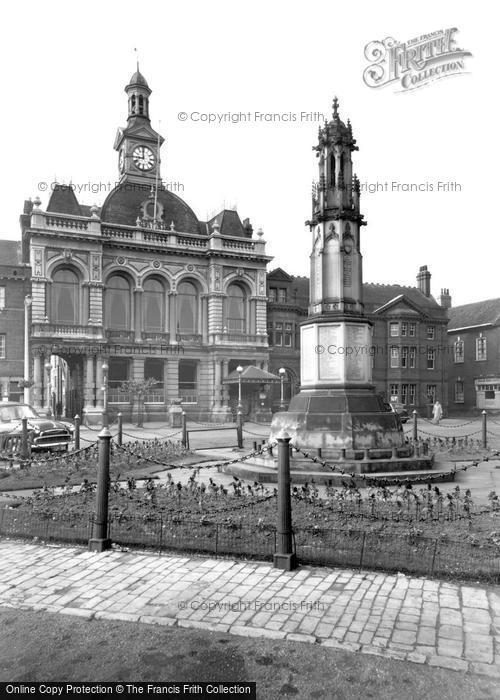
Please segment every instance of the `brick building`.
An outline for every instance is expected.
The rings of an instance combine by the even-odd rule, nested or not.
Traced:
[[[281,368],[285,369],[284,382],[284,399],[287,406],[290,397],[298,392],[300,381],[300,324],[307,316],[307,309],[309,301],[309,278],[290,275],[280,268],[269,271],[267,278],[267,324],[270,360],[270,371],[277,376]],[[278,410],[281,397],[281,387],[273,384],[272,391],[272,409]]]
[[[30,293],[30,272],[29,265],[22,263],[21,243],[17,241],[5,240],[0,240],[0,379],[2,400],[12,400],[16,401],[23,397],[23,390],[18,384],[24,377],[24,327],[25,299]]]
[[[449,412],[463,413],[478,410],[500,410],[500,299],[492,299],[450,308],[450,317],[448,331],[449,350],[448,359],[449,391]]]
[[[127,126],[117,131],[114,147],[117,152],[119,183],[100,207],[80,204],[71,186],[56,186],[44,211],[39,200],[26,204],[21,222],[24,255],[32,268],[32,399],[37,407],[47,406],[50,383],[47,360],[55,354],[64,363],[66,382],[66,413],[84,412],[89,421],[100,419],[104,400],[104,376],[107,372],[108,401],[111,412],[129,413],[133,407],[132,397],[121,389],[123,381],[153,379],[158,382],[145,398],[147,415],[165,419],[170,403],[180,401],[192,419],[222,421],[231,417],[236,400],[237,387],[224,381],[238,365],[253,365],[266,372],[269,360],[266,325],[266,254],[261,230],[255,235],[248,219],[242,221],[236,211],[224,210],[207,221],[200,221],[189,205],[161,184],[160,151],[163,138],[151,126],[149,115],[150,88],[138,69],[125,89],[128,100]],[[259,386],[244,387],[245,410],[251,415],[258,402]]]
[[[443,290],[439,303],[431,294],[431,275],[426,266],[422,266],[417,276],[417,286],[392,285],[363,283],[363,301],[366,314],[373,324],[373,381],[377,390],[389,400],[401,402],[425,415],[437,398],[446,407],[448,401],[447,370],[448,357],[446,332],[448,321],[448,310],[451,303],[447,290]],[[298,327],[307,316],[309,293],[309,279],[304,277],[292,277],[280,268],[268,274],[268,330],[272,371],[276,374],[281,365],[292,379],[290,388],[293,395],[300,383],[299,368],[300,349]],[[275,390],[275,404],[278,397]]]

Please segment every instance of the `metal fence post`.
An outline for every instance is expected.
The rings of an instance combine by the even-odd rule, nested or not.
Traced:
[[[238,448],[241,449],[243,448],[243,415],[241,410],[238,410],[237,415],[237,440]]]
[[[413,414],[413,439],[415,442],[418,438],[418,415],[416,410],[414,410],[412,416]]]
[[[26,417],[22,419],[22,428],[21,437],[20,454],[20,458],[21,462],[25,462],[29,460],[30,456],[31,448],[28,437],[28,420]]]
[[[291,506],[290,483],[290,449],[289,445],[291,438],[284,430],[277,436],[278,446],[278,507],[277,530],[278,539],[277,550],[273,555],[274,568],[290,571],[298,567],[296,555],[293,549],[292,521]]]
[[[361,548],[360,557],[359,568],[362,569],[364,556],[365,546],[366,535],[366,531],[363,531],[362,545]]]
[[[94,524],[92,536],[88,544],[90,551],[101,552],[111,548],[111,541],[108,535],[108,512],[109,478],[110,452],[111,434],[108,428],[104,427],[98,435],[99,449],[99,459],[97,479],[96,502],[96,507]]]
[[[74,418],[74,426],[75,424],[74,433],[74,449],[75,451],[80,449],[80,430],[81,420],[79,415],[77,414]]]
[[[186,419],[186,415],[184,411],[182,411],[182,434],[181,443],[183,448],[187,448],[188,446],[188,439],[187,430]]]
[[[117,444],[122,447],[123,437],[123,417],[121,412],[120,411],[117,415],[118,430],[117,437]]]
[[[487,448],[487,414],[486,410],[482,410],[482,446],[483,448]]]

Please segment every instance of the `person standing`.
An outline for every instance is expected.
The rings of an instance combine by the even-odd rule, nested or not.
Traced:
[[[433,407],[433,423],[437,425],[439,425],[439,423],[442,417],[443,413],[442,407],[439,401],[437,399]]]

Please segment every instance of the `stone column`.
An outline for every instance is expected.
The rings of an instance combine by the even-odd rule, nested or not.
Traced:
[[[94,358],[91,354],[86,357],[85,380],[85,408],[93,408],[94,396],[94,387],[95,383],[94,368]]]
[[[178,376],[178,366],[179,360],[176,358],[170,358],[166,360],[165,392],[169,399],[170,400],[174,399],[179,397]]]
[[[43,409],[49,416],[51,412],[52,377],[51,355],[44,357],[43,375],[44,381],[44,405]],[[48,362],[50,364],[50,368],[48,371],[45,366]]]
[[[96,407],[101,409],[102,413],[103,405],[103,392],[102,388],[103,384],[103,378],[102,365],[105,359],[101,356],[96,356],[96,370],[95,374],[96,392]]]
[[[177,292],[170,292],[168,296],[169,300],[169,324],[170,344],[176,344],[177,322],[177,304],[176,302]]]
[[[221,361],[216,359],[214,362],[214,408],[219,409],[221,404]]]
[[[208,298],[205,296],[201,296],[201,324],[202,342],[204,345],[208,343]]]
[[[134,289],[134,330],[135,342],[142,342],[142,295],[143,289],[139,287]]]
[[[229,385],[222,383],[222,403],[224,408],[229,408]],[[224,380],[228,375],[228,366],[229,362],[226,358],[222,362],[222,379]]]
[[[35,355],[33,359],[33,370],[34,388],[33,395],[34,407],[38,410],[42,408],[41,400],[42,398],[42,366],[41,359],[40,355]]]

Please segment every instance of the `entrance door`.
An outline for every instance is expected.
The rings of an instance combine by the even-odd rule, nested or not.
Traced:
[[[61,376],[62,378],[60,398],[58,402],[61,414],[68,419],[73,419],[76,414],[82,417],[84,404],[83,375],[83,358],[80,356],[71,356],[66,358],[65,367],[62,368]],[[62,394],[62,384],[65,388],[64,396],[65,402],[61,402]]]

